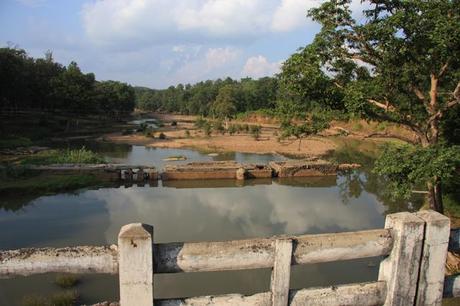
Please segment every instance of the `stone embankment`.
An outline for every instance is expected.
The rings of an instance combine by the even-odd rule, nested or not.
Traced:
[[[337,175],[338,171],[355,169],[361,166],[358,164],[338,164],[332,163],[322,160],[291,160],[287,161],[278,161],[265,164],[240,163],[233,161],[201,162],[193,162],[185,164],[175,165],[166,165],[165,169],[160,172],[153,166],[142,166],[118,164],[66,164],[34,166],[29,166],[28,170],[47,171],[54,173],[91,173],[102,179],[113,181],[122,181],[135,182],[154,181],[160,179],[164,181],[184,180],[234,179],[238,180],[270,178],[275,177],[285,178],[290,177],[311,177],[330,176]]]

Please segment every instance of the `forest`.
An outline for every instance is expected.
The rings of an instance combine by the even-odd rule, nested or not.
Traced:
[[[97,81],[94,73],[83,73],[76,62],[71,62],[67,67],[54,61],[51,51],[46,52],[43,58],[34,58],[30,56],[22,49],[6,47],[8,48],[0,48],[0,110],[5,111],[35,111],[76,114],[96,114],[116,118],[123,114],[130,113],[134,108],[134,88],[128,84],[116,81]]]

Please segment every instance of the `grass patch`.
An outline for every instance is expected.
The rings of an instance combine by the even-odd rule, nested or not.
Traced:
[[[79,280],[77,276],[70,274],[60,274],[58,275],[57,275],[55,280],[55,284],[64,289],[69,289],[76,286],[78,284]]]
[[[61,164],[70,163],[89,164],[94,163],[96,164],[105,162],[105,160],[98,154],[89,150],[84,147],[73,150],[69,149],[65,150],[51,150],[43,151],[33,155],[28,156],[22,159],[20,163],[23,165],[38,165]]]
[[[56,293],[48,297],[37,295],[27,296],[23,298],[21,305],[24,306],[70,306],[77,305],[78,300],[79,296],[78,292],[73,290]]]
[[[2,138],[0,140],[0,149],[9,149],[19,147],[24,147],[33,145],[32,141],[28,138],[24,137],[20,137],[9,136]]]
[[[3,180],[0,184],[0,194],[23,193],[31,194],[36,193],[51,193],[63,191],[73,190],[86,187],[100,185],[102,182],[97,176],[90,174],[73,175],[45,174],[40,174],[30,177],[19,178]]]

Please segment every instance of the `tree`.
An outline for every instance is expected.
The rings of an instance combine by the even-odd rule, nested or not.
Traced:
[[[421,0],[397,0],[393,1],[375,0],[364,1],[369,8],[363,11],[364,17],[359,22],[353,19],[350,8],[350,0],[332,0],[324,3],[319,7],[309,11],[309,15],[322,26],[320,33],[316,36],[313,45],[320,59],[321,66],[329,70],[337,87],[343,90],[345,108],[356,115],[369,119],[394,122],[405,126],[412,130],[416,136],[417,151],[410,156],[425,156],[428,151],[433,161],[447,161],[443,158],[454,156],[441,154],[441,126],[447,112],[460,104],[460,59],[458,55],[460,48],[460,0],[425,1]],[[423,174],[428,188],[430,208],[443,212],[441,185],[443,177],[434,170],[429,177]],[[401,164],[401,174],[408,178],[413,172],[403,173],[404,168]],[[370,72],[360,78],[365,68]],[[380,171],[392,177],[392,172]],[[410,161],[402,160],[402,164]],[[387,167],[380,167],[381,171]]]
[[[221,119],[228,119],[232,117],[236,112],[236,105],[238,102],[235,90],[233,85],[225,85],[219,89],[219,92],[214,103],[213,103],[211,111],[214,116]]]
[[[293,136],[299,141],[298,145],[298,149],[300,152],[302,138],[317,134],[322,131],[328,128],[330,119],[326,114],[314,112],[308,116],[302,111],[302,107],[291,101],[278,102],[277,114],[281,122],[282,138],[285,138]]]

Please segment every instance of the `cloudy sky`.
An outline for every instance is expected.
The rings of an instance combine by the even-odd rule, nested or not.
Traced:
[[[162,88],[180,83],[192,83],[202,80],[229,76],[233,78],[250,77],[256,78],[277,73],[280,63],[299,47],[308,44],[320,27],[306,17],[307,9],[319,5],[319,0],[91,0],[0,0],[0,46],[12,43],[27,50],[31,56],[41,57],[47,49],[52,50],[56,61],[67,64],[74,59],[84,71],[94,72],[99,80],[115,79],[135,85]]]

